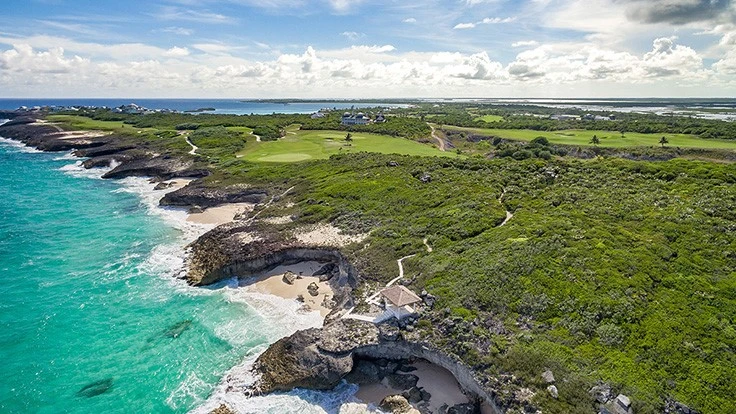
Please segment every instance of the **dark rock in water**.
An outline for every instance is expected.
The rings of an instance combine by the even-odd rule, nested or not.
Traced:
[[[410,374],[391,374],[386,377],[388,382],[389,386],[399,389],[403,390],[407,390],[412,388],[416,386],[419,379],[416,375]]]
[[[476,405],[471,403],[466,403],[462,404],[458,404],[453,406],[448,409],[447,414],[478,414],[481,412]]]
[[[412,387],[412,388],[408,390],[403,392],[402,394],[410,403],[415,404],[421,401],[422,399],[422,395],[420,389],[416,387]]]
[[[398,369],[399,372],[408,373],[416,371],[418,369],[415,367],[410,365],[402,364]]]
[[[165,331],[165,336],[171,338],[176,338],[182,334],[185,331],[190,328],[191,324],[192,324],[192,320],[184,320],[173,325]]]
[[[80,389],[76,394],[79,397],[83,397],[90,398],[99,395],[103,394],[109,391],[113,386],[114,379],[112,377],[90,383]]]
[[[171,188],[177,184],[174,182],[159,182],[154,188],[154,190],[158,191],[159,190],[163,190]]]
[[[367,360],[357,360],[354,365],[353,370],[344,378],[349,382],[361,385],[372,384],[380,381],[380,368],[375,364]]]
[[[423,388],[419,388],[420,390],[421,396],[421,400],[425,402],[426,402],[430,401],[431,397],[431,394]]]
[[[283,275],[282,280],[283,282],[288,284],[292,286],[297,278],[297,277],[293,272],[288,271]]]
[[[298,294],[296,300],[299,302],[304,303],[305,301],[305,299],[303,295],[302,294]]]

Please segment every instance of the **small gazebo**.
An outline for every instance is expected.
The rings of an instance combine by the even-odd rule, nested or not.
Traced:
[[[417,303],[423,300],[410,290],[403,286],[399,285],[394,285],[381,291],[380,294],[384,297],[386,305],[386,310],[391,313],[399,320],[416,312],[414,310],[410,305]]]

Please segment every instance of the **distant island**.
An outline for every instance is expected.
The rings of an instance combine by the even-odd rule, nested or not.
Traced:
[[[212,107],[202,107],[204,108],[199,108],[190,110],[186,110],[182,112],[190,113],[209,112],[216,111],[216,108]]]

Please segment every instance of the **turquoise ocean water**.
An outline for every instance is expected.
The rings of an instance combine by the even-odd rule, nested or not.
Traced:
[[[345,385],[330,393],[295,392],[279,396],[252,398],[224,396],[226,387],[249,382],[248,365],[268,344],[300,328],[322,324],[316,313],[300,313],[295,302],[225,286],[218,289],[191,288],[173,276],[183,271],[184,246],[208,228],[187,223],[185,212],[157,208],[157,201],[164,193],[155,191],[145,178],[131,178],[119,181],[101,180],[101,171],[83,170],[69,154],[41,153],[0,138],[0,301],[0,413],[75,413],[130,412],[173,413],[205,410],[227,400],[242,412],[333,412],[356,391],[353,386]]]

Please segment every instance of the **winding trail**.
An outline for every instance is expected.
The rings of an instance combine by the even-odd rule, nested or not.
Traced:
[[[424,244],[428,253],[430,253],[434,250],[432,248],[428,243],[428,238],[424,238],[423,240],[423,244]]]
[[[251,131],[251,135],[252,135],[256,138],[256,142],[261,142],[261,137],[259,135],[253,134]]]
[[[246,220],[244,222],[248,224],[252,223],[260,214],[271,206],[276,199],[277,198],[281,198],[286,195],[292,190],[296,187],[292,186],[281,194],[277,196],[272,196],[270,200],[264,205],[264,207],[257,212]]]
[[[199,148],[193,144],[190,140],[188,136],[186,136],[185,139],[188,144],[192,147],[192,150],[187,154],[193,155],[197,155],[196,152]]]
[[[434,126],[428,122],[427,121],[427,125],[430,126],[431,130],[431,134],[432,138],[436,140],[438,143],[439,149],[442,151],[446,151],[446,144],[445,140],[438,135]]]
[[[505,219],[498,227],[504,226],[506,224],[513,218],[514,214],[507,210],[506,211],[506,217]],[[504,188],[498,200],[501,205],[503,206],[503,199],[506,193],[506,189]]]

